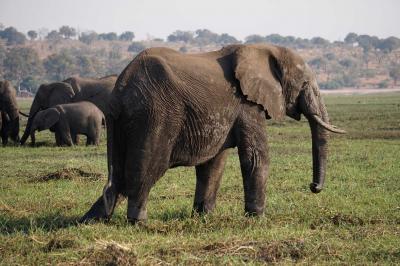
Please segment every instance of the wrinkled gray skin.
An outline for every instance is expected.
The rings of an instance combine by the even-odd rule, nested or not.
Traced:
[[[102,121],[104,120],[104,116],[100,109],[90,102],[86,101],[82,101],[77,103],[64,104],[55,106],[38,112],[35,117],[32,124],[31,131],[32,138],[34,139],[34,134],[36,130],[41,131],[47,129],[55,133],[55,137],[57,146],[73,146],[74,142],[73,141],[78,134],[86,135],[87,139],[86,145],[98,145],[100,140]]]
[[[89,101],[96,105],[103,113],[106,113],[106,108],[108,100],[117,78],[116,74],[100,78],[90,78],[72,77],[67,79],[62,82],[58,82],[47,84],[42,84],[39,88],[36,94],[31,107],[27,124],[23,135],[21,138],[21,144],[24,145],[31,131],[32,122],[37,112],[59,104],[84,101]],[[32,140],[32,144],[34,144],[34,140]]]
[[[82,218],[81,222],[110,218],[120,194],[128,197],[127,220],[134,222],[147,218],[146,204],[150,189],[167,169],[178,166],[195,166],[197,179],[194,201],[194,210],[200,213],[206,213],[213,210],[229,148],[237,147],[244,186],[245,213],[249,215],[259,215],[263,213],[265,204],[265,186],[269,168],[266,126],[266,119],[282,120],[286,115],[299,121],[302,113],[308,120],[311,128],[313,161],[313,176],[310,188],[314,193],[320,192],[323,187],[326,169],[328,130],[339,133],[344,132],[329,124],[328,115],[314,75],[298,54],[286,48],[269,45],[233,45],[214,52],[192,55],[184,55],[168,48],[154,48],[143,51],[128,65],[118,78],[110,100],[110,113],[106,116],[109,178],[102,195]]]
[[[8,142],[8,138],[11,138],[14,142],[19,143],[19,111],[16,99],[16,92],[9,81],[0,81],[0,133],[3,145],[6,145]]]

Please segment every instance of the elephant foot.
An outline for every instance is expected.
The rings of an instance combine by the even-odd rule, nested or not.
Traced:
[[[127,216],[128,222],[132,224],[135,224],[139,222],[145,222],[147,219],[147,210],[144,208],[139,208],[130,204],[129,205],[129,201],[128,201],[128,205]]]
[[[102,196],[94,203],[90,209],[78,222],[81,223],[88,223],[102,221],[108,221],[111,216],[112,215],[107,214],[106,209],[104,202],[103,196]]]
[[[249,203],[251,204],[246,203],[245,206],[245,216],[251,217],[258,216],[262,215],[264,212],[264,206],[261,206],[254,203]]]
[[[197,213],[201,215],[210,213],[214,210],[215,206],[215,203],[206,202],[202,201],[204,202],[195,202],[193,206],[193,210],[192,214]]]

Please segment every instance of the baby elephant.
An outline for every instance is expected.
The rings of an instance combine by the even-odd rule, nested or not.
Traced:
[[[50,129],[50,131],[55,133],[56,142],[57,146],[65,146],[63,145],[71,146],[76,142],[78,134],[86,135],[87,139],[86,145],[98,145],[100,137],[102,123],[104,120],[104,115],[93,103],[86,101],[66,104],[61,104],[44,110],[37,113],[33,121],[31,132],[32,139],[34,140],[35,130],[41,131],[46,129]]]

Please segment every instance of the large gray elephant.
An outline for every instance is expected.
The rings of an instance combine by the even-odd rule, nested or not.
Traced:
[[[89,101],[96,105],[103,113],[106,113],[107,102],[115,83],[117,76],[115,75],[111,75],[100,78],[90,78],[72,77],[67,79],[62,82],[58,82],[47,84],[42,84],[39,88],[36,94],[31,107],[27,124],[23,135],[21,139],[22,146],[26,141],[31,131],[32,122],[37,112],[59,104],[83,101]],[[34,144],[33,139],[31,144]]]
[[[75,103],[63,104],[52,107],[38,112],[35,117],[32,124],[31,131],[32,139],[35,139],[34,134],[36,130],[41,131],[46,129],[50,129],[50,131],[55,132],[55,137],[57,146],[73,146],[78,134],[85,135],[87,138],[86,145],[98,145],[100,140],[101,130],[101,126],[104,119],[104,115],[97,106],[92,103],[87,101],[82,101]]]
[[[237,147],[244,184],[245,213],[251,215],[263,214],[265,202],[265,185],[269,167],[266,127],[266,118],[280,120],[287,116],[299,120],[302,113],[308,119],[312,136],[313,176],[310,190],[317,194],[323,187],[326,170],[328,132],[345,133],[331,124],[313,72],[298,54],[286,48],[269,45],[233,45],[214,52],[191,55],[184,55],[168,48],[154,48],[143,51],[128,65],[118,78],[110,100],[110,112],[107,116],[107,143],[109,178],[102,195],[82,218],[82,222],[109,218],[112,214],[119,195],[128,196],[127,218],[132,222],[147,219],[146,204],[151,187],[169,168],[180,166],[195,166],[197,179],[194,201],[194,210],[201,213],[213,210],[217,193],[229,148]]]
[[[19,111],[17,102],[16,97],[16,92],[9,81],[0,81],[0,133],[3,145],[7,145],[9,136],[14,142],[19,142]]]

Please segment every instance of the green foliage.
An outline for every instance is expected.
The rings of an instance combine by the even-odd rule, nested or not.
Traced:
[[[38,36],[37,32],[33,30],[31,30],[27,32],[27,34],[31,40],[35,40]]]
[[[4,39],[7,41],[7,45],[17,45],[24,44],[26,40],[26,38],[24,34],[20,32],[19,32],[13,27],[9,27],[2,30],[0,30],[0,38]]]
[[[387,53],[389,53],[396,49],[400,48],[400,39],[392,36],[380,41],[378,48]]]
[[[119,36],[119,40],[126,41],[132,41],[135,37],[135,36],[134,32],[128,31],[126,31]]]
[[[395,64],[391,66],[389,70],[389,76],[393,79],[395,87],[397,84],[397,82],[400,78],[400,64]]]
[[[98,39],[98,34],[95,32],[84,32],[86,33],[82,33],[79,37],[79,41],[80,41],[84,43],[89,45],[91,44]]]
[[[388,88],[389,86],[389,81],[388,80],[384,80],[380,82],[379,81],[378,87],[381,88]]]
[[[20,89],[28,91],[34,94],[38,91],[37,90],[42,82],[42,81],[37,79],[37,76],[27,76],[21,81],[20,85]]]
[[[54,30],[51,31],[47,34],[46,39],[52,41],[57,41],[62,39],[62,37],[58,31]]]
[[[182,31],[178,30],[168,36],[167,39],[170,42],[183,42],[188,43],[192,41],[194,36],[193,32],[187,31]]]
[[[4,75],[5,79],[9,80],[13,80],[19,83],[26,77],[29,76],[41,75],[43,72],[43,68],[40,60],[36,51],[31,48],[18,47],[14,47],[7,53],[3,63],[4,65]]]
[[[345,40],[344,38],[345,43],[349,44],[353,44],[357,42],[358,35],[356,33],[350,32],[352,33],[348,33],[345,38]]]
[[[319,37],[314,37],[309,41],[313,44],[317,46],[320,46],[325,47],[331,43],[327,40],[323,38]]]
[[[187,47],[185,46],[183,46],[179,48],[179,52],[183,53],[187,53],[188,51]]]
[[[43,64],[46,70],[47,76],[48,79],[54,81],[60,81],[65,79],[74,74],[76,70],[76,66],[74,58],[72,55],[65,50],[58,54],[54,54],[50,56],[46,59],[44,60]]]
[[[331,122],[347,130],[348,135],[330,135],[326,187],[320,194],[314,195],[307,188],[312,176],[312,167],[310,131],[306,120],[296,121],[289,119],[278,123],[269,121],[266,128],[269,138],[271,164],[266,190],[266,214],[260,217],[243,217],[243,187],[237,150],[233,149],[227,161],[214,213],[203,216],[191,215],[194,194],[195,176],[193,167],[179,167],[168,171],[156,184],[150,194],[148,204],[149,220],[146,224],[131,225],[126,222],[126,199],[122,202],[109,222],[77,226],[76,221],[101,194],[107,175],[105,131],[99,147],[86,147],[83,143],[73,148],[54,147],[54,135],[47,130],[37,134],[38,147],[16,147],[11,145],[0,148],[0,242],[1,264],[6,265],[135,265],[171,264],[176,265],[316,265],[396,265],[400,263],[399,233],[400,164],[400,154],[397,148],[400,144],[400,108],[400,93],[362,96],[324,96]],[[25,113],[29,110],[30,102],[20,100],[19,104]]]
[[[76,30],[73,28],[69,26],[65,26],[65,25],[61,27],[60,26],[59,33],[60,35],[67,39],[71,39],[69,38],[74,37],[76,36]]]
[[[145,49],[146,49],[146,47],[143,43],[139,42],[133,42],[131,43],[133,44],[129,45],[128,50],[129,52],[138,53]]]
[[[103,33],[98,35],[98,39],[101,40],[113,41],[118,40],[118,35],[114,32],[110,32],[108,33]]]

